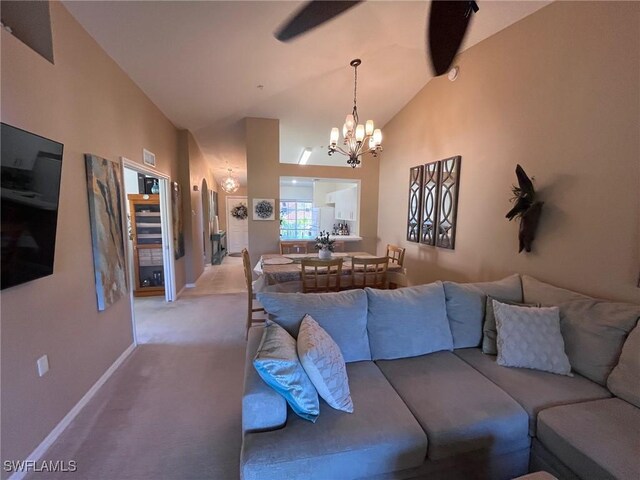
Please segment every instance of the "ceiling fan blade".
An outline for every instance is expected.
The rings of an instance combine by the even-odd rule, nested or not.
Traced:
[[[463,41],[472,14],[478,11],[478,7],[476,1],[462,1],[432,0],[430,9],[428,39],[429,50],[434,71],[436,76],[442,75],[448,71]]]
[[[312,0],[295,13],[275,34],[276,39],[284,42],[288,41],[328,21],[360,3],[362,0],[347,1],[335,0],[337,1],[316,0]]]

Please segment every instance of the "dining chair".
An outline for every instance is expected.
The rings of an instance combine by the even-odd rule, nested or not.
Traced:
[[[248,331],[254,323],[262,323],[266,319],[262,318],[254,319],[253,314],[257,312],[265,312],[264,307],[254,307],[253,303],[255,298],[254,296],[253,287],[252,271],[250,257],[248,250],[245,247],[242,251],[242,255],[244,272],[246,285],[248,293],[248,299],[247,322],[245,335],[248,336]]]
[[[337,258],[329,260],[325,260],[305,258],[301,262],[301,272],[303,293],[330,292],[336,292],[340,291],[341,278],[342,274],[343,258]]]
[[[405,254],[405,248],[400,247],[393,244],[387,244],[387,253],[386,253],[390,263],[400,265],[398,266],[403,267],[404,258]],[[390,289],[395,289],[399,286],[407,286],[394,281],[390,277],[388,287]],[[401,272],[406,276],[404,267]],[[406,283],[406,279],[403,279],[404,283]]]
[[[389,259],[386,257],[351,257],[352,268],[350,278],[349,287],[355,289],[368,287],[380,289],[387,289],[387,274]]]
[[[308,253],[308,243],[303,241],[280,241],[280,254]]]
[[[386,254],[390,262],[397,264],[402,268],[404,260],[405,252],[405,248],[400,247],[392,244],[387,244],[387,252]]]
[[[333,245],[334,247],[334,252],[345,252],[345,241],[335,241]]]

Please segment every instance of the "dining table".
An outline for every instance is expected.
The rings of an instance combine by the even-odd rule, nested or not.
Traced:
[[[301,282],[301,265],[302,259],[307,258],[318,259],[318,253],[283,254],[276,253],[272,254],[262,254],[253,271],[259,276],[254,285],[254,291],[274,291],[291,292],[302,291]],[[367,252],[334,252],[331,258],[344,258],[342,269],[342,275],[347,276],[351,275],[352,268],[351,257],[365,258],[372,258],[378,256]],[[395,263],[389,262],[388,267],[388,272],[402,272],[402,267]]]

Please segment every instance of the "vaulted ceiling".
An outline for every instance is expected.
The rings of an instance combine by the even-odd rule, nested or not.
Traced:
[[[281,119],[281,162],[296,163],[304,147],[314,148],[309,163],[345,165],[343,157],[327,157],[326,148],[331,127],[342,125],[345,115],[351,111],[353,96],[353,70],[348,64],[352,58],[361,58],[363,62],[359,68],[358,103],[360,115],[382,127],[433,77],[425,51],[425,34],[429,5],[427,1],[368,1],[289,43],[281,43],[272,36],[275,29],[299,7],[302,2],[256,1],[65,1],[65,5],[89,33],[177,127],[192,131],[210,163],[215,176],[221,179],[229,165],[245,182],[246,172],[242,119],[249,116]],[[473,17],[463,48],[468,48],[548,4],[548,1],[478,1],[481,10]]]

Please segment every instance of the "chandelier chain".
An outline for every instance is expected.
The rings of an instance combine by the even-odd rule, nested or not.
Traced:
[[[356,64],[354,67],[354,101],[353,114],[355,118],[356,124],[358,120],[357,115],[357,70],[358,66]]]

